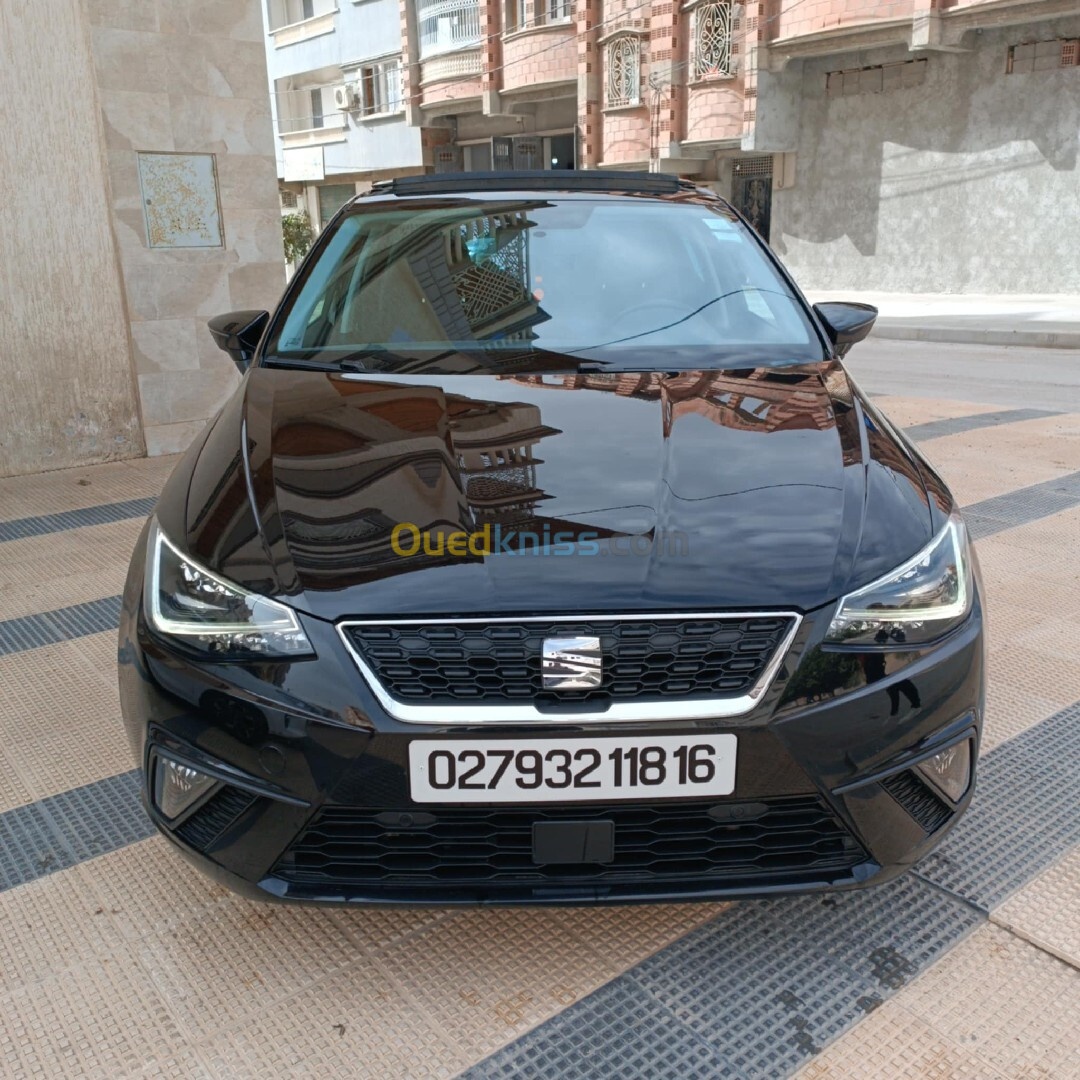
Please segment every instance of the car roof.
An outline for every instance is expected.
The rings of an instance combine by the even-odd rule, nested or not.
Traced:
[[[608,170],[516,170],[506,171],[419,175],[377,182],[367,194],[358,196],[354,202],[385,198],[391,200],[413,197],[429,198],[438,196],[491,198],[506,195],[534,194],[543,197],[556,193],[572,197],[682,197],[679,201],[703,197],[723,202],[715,193],[675,176],[665,174]]]

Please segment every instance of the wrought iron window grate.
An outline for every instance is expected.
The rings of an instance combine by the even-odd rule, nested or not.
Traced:
[[[606,104],[610,107],[633,105],[640,104],[640,43],[637,35],[619,35],[609,43],[607,53],[607,83]]]
[[[726,2],[702,3],[694,12],[695,23],[694,68],[696,78],[701,79],[734,75],[732,43],[732,13],[730,4]]]

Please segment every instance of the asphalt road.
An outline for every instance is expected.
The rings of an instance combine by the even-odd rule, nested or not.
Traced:
[[[997,347],[880,339],[870,339],[854,347],[845,363],[862,388],[872,394],[884,394],[985,403],[1003,407],[1043,409],[1062,412],[1080,412],[1080,350],[1016,347]]]

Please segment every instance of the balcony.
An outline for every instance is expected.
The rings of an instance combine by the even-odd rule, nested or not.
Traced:
[[[419,45],[419,59],[424,61],[432,57],[465,49],[478,49],[482,39],[479,6],[478,0],[415,0]]]
[[[334,99],[334,89],[344,80],[340,69],[326,68],[293,77],[277,80],[275,86],[277,133],[284,147],[313,146],[343,141],[348,137],[345,114],[338,109]]]
[[[421,86],[447,80],[480,75],[482,70],[481,53],[476,48],[444,55],[437,55],[421,62]]]
[[[275,50],[335,31],[335,20],[338,9],[336,0],[271,0],[268,8],[270,33]]]

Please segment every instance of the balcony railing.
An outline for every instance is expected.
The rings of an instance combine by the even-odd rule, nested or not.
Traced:
[[[419,39],[420,58],[424,59],[447,52],[477,46],[481,40],[481,26],[478,0],[415,0]]]
[[[447,55],[438,55],[421,63],[421,85],[480,74],[482,70],[481,52],[478,48],[467,51],[457,52]]]

